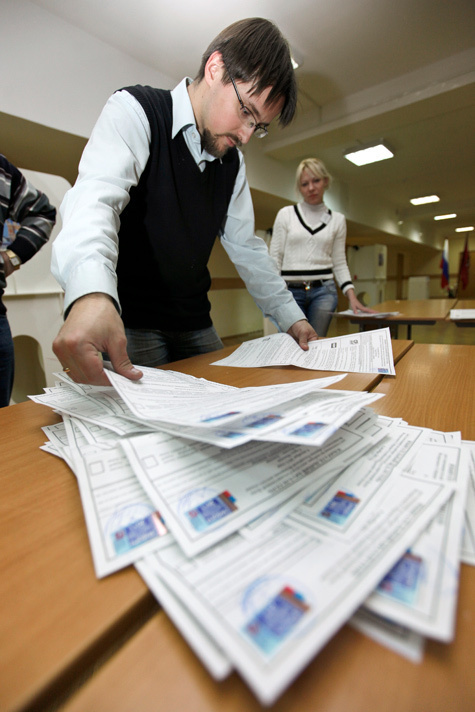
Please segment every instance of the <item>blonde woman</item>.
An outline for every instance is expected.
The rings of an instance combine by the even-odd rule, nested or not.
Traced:
[[[365,306],[357,299],[346,260],[346,221],[343,214],[331,210],[324,204],[324,195],[331,181],[331,177],[322,161],[316,158],[307,158],[300,163],[296,172],[296,187],[303,200],[297,204],[284,207],[278,212],[274,224],[270,252],[296,301],[319,336],[325,336],[338,301],[336,282],[348,300],[350,308],[355,312],[359,311],[373,313],[372,309]]]

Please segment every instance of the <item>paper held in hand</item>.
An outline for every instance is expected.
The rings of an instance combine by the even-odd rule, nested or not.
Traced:
[[[304,352],[288,333],[273,334],[242,343],[231,355],[212,364],[217,365],[243,367],[258,367],[291,365],[308,369],[317,370],[395,375],[394,363],[391,343],[390,330],[386,328],[331,338],[320,339],[309,342],[309,350]]]

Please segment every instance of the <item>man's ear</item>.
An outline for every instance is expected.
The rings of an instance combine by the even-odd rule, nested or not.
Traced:
[[[221,82],[224,70],[224,65],[221,52],[216,51],[211,54],[206,63],[204,73],[204,78],[206,82],[210,85],[217,80]]]

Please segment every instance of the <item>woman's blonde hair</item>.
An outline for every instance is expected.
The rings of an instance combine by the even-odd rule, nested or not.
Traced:
[[[316,158],[306,158],[300,162],[296,172],[296,190],[298,195],[300,195],[300,183],[302,172],[306,169],[312,174],[318,178],[324,179],[328,179],[328,187],[332,181],[332,177],[321,160]]]

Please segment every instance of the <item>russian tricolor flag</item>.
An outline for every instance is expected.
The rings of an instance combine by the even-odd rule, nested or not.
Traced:
[[[448,239],[445,239],[443,252],[440,263],[440,268],[442,269],[441,282],[441,288],[446,288],[449,284],[449,254]]]

